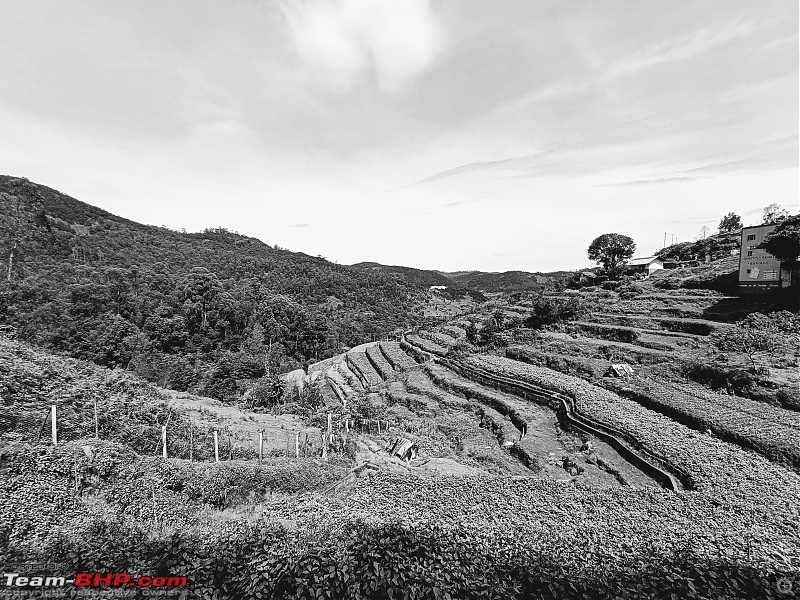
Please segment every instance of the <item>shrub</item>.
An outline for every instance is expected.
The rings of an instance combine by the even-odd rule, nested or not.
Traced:
[[[534,329],[540,329],[545,326],[552,325],[560,322],[577,319],[588,311],[585,302],[576,297],[568,298],[557,298],[545,296],[538,296],[533,302],[531,315],[524,322],[525,326]]]
[[[581,324],[580,328],[587,331],[600,338],[605,340],[622,342],[627,343],[633,343],[637,341],[639,337],[638,331],[633,328],[595,323],[590,324]]]
[[[644,293],[644,288],[640,284],[632,283],[628,283],[628,284],[620,286],[617,290],[621,299],[626,300],[632,299]]]
[[[250,408],[263,407],[271,408],[279,403],[283,397],[285,386],[284,382],[276,375],[268,375],[257,380],[247,396],[248,404]]]

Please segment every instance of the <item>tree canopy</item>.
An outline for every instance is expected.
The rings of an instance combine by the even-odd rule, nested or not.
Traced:
[[[783,220],[771,233],[766,236],[764,240],[758,247],[767,251],[780,260],[786,262],[795,262],[800,254],[800,215],[794,215]]]
[[[588,249],[588,257],[602,265],[605,271],[611,276],[619,276],[624,270],[628,260],[632,257],[636,247],[636,245],[632,238],[618,233],[606,233],[594,239]]]
[[[763,224],[779,224],[789,216],[789,212],[776,203],[772,203],[763,208]]]
[[[742,222],[740,216],[732,212],[728,212],[721,220],[718,227],[719,233],[731,233],[740,230],[742,227]]]

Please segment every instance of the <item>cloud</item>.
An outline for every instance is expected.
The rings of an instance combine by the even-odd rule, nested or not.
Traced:
[[[447,202],[440,205],[442,207],[451,207],[462,206],[468,203],[474,203],[483,201],[489,199],[488,197],[475,197],[471,198],[463,199]]]
[[[666,43],[657,44],[636,55],[630,57],[618,62],[612,66],[610,73],[614,75],[643,70],[655,65],[688,60],[707,53],[719,47],[739,39],[753,34],[757,28],[754,21],[736,20],[728,23],[721,27],[709,27],[698,30],[691,34]]]
[[[465,164],[433,174],[405,187],[410,188],[424,185],[468,173],[490,170],[500,167],[509,166],[514,164],[521,160],[521,158],[512,158],[489,161],[482,161]]]
[[[616,183],[602,184],[603,187],[612,187],[629,186],[648,185],[675,182],[693,181],[701,177],[679,176],[673,176],[671,177],[665,177],[645,179],[640,179]]]
[[[339,90],[349,90],[363,73],[372,72],[380,89],[385,92],[398,92],[412,79],[431,65],[444,43],[443,28],[431,9],[429,0],[290,0],[282,6],[299,58],[311,71],[312,75]]]

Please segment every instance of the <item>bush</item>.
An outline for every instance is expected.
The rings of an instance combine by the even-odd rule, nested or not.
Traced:
[[[685,377],[714,389],[723,389],[734,392],[738,395],[743,395],[754,388],[758,379],[752,374],[742,369],[736,368],[730,368],[723,365],[708,362],[694,361],[686,361],[679,366],[679,373]]]
[[[582,300],[576,297],[568,298],[556,298],[544,296],[539,296],[534,301],[532,307],[532,312],[528,318],[524,321],[525,326],[534,329],[540,329],[545,326],[552,325],[560,322],[577,319],[587,312],[587,306]]]
[[[629,343],[633,343],[637,341],[639,337],[638,333],[635,329],[627,327],[592,323],[594,324],[581,324],[580,328],[591,333],[601,339]]]
[[[249,408],[264,407],[271,408],[277,405],[283,397],[285,386],[284,382],[276,375],[268,375],[257,380],[247,396]]]
[[[644,293],[644,288],[639,284],[634,283],[630,283],[625,285],[620,286],[617,290],[621,299],[626,300],[632,299]]]

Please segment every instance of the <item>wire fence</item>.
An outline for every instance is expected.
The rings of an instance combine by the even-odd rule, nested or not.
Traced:
[[[98,439],[126,444],[140,454],[195,461],[260,460],[277,457],[296,458],[327,457],[329,453],[343,455],[349,453],[348,444],[357,434],[385,435],[397,427],[388,420],[359,418],[328,413],[327,424],[320,427],[263,426],[252,414],[253,421],[244,419],[234,425],[212,423],[217,418],[214,412],[199,406],[195,417],[190,410],[179,410],[166,404],[162,406],[127,404],[117,399],[90,397],[73,399],[45,406],[39,401],[36,406],[11,406],[12,410],[0,411],[0,440],[5,444],[26,444],[56,446],[72,441]]]

